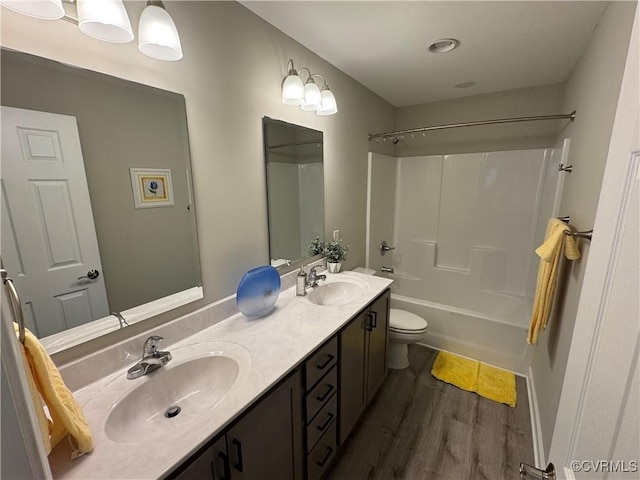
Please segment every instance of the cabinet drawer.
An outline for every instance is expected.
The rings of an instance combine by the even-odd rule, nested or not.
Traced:
[[[336,421],[337,413],[337,395],[334,393],[330,399],[314,418],[306,428],[307,448],[308,453],[315,445],[323,434],[329,430],[332,422]]]
[[[313,386],[324,374],[330,370],[337,360],[337,336],[332,339],[323,346],[306,361],[304,365],[305,381],[305,389],[306,391],[310,390]]]
[[[305,418],[307,425],[311,422],[318,412],[337,390],[337,368],[334,366],[329,373],[320,380],[306,396],[305,403],[306,408],[305,413]]]
[[[329,428],[307,457],[307,480],[318,480],[328,468],[335,456],[337,448],[336,435],[336,428],[337,422],[334,420]]]

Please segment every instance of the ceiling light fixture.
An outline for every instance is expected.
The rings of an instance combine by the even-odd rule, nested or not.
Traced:
[[[445,38],[434,41],[428,48],[428,51],[432,53],[446,53],[451,51],[458,47],[460,43],[457,39],[449,38]]]
[[[300,106],[302,110],[309,111],[314,111],[319,115],[325,116],[337,113],[337,105],[335,97],[330,90],[325,78],[321,75],[316,73],[312,73],[307,67],[303,67],[298,70],[295,69],[293,61],[290,59],[287,65],[288,74],[283,81],[281,99],[284,104],[289,105]],[[318,77],[322,79],[323,83],[323,87],[319,88],[313,77]],[[303,81],[300,75],[304,70],[307,74],[306,82]]]
[[[14,11],[33,17],[43,19],[62,19],[77,25],[82,32],[95,39],[112,43],[126,43],[135,39],[127,12],[122,0],[0,0],[0,4]],[[149,0],[140,18],[139,27],[139,41],[138,48],[144,54],[157,60],[175,61],[181,59],[183,55],[179,35],[173,19],[166,11],[163,1]],[[76,3],[77,17],[67,14],[63,5],[63,1],[69,4]]]

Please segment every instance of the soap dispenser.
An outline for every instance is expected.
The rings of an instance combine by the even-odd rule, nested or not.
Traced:
[[[301,266],[296,278],[296,296],[306,296],[306,284],[307,276],[304,270],[304,266]]]

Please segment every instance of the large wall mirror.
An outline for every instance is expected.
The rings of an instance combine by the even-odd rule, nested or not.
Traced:
[[[203,297],[192,185],[185,102],[184,96],[18,52],[1,50],[2,155],[2,260],[21,293],[26,323],[52,354],[121,327],[111,312],[120,312],[130,324]]]
[[[297,264],[306,257],[309,244],[317,237],[324,241],[323,132],[265,117],[263,122],[267,178],[269,245],[271,264],[278,268]]]

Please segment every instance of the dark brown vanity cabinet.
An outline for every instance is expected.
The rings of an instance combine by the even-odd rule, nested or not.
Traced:
[[[379,389],[387,374],[386,363],[387,336],[390,301],[390,293],[388,289],[373,301],[336,334],[309,355],[295,371],[262,397],[218,437],[170,476],[171,480],[242,480],[267,479],[290,480],[319,480],[327,472],[339,448]]]
[[[339,385],[338,380],[338,339],[334,336],[307,359],[303,364],[304,378],[304,425],[306,480],[318,480],[328,468],[337,451],[337,433],[336,429],[338,414],[338,407],[337,394]]]
[[[229,478],[226,444],[224,433],[215,440],[213,444],[200,453],[196,455],[188,462],[179,469],[179,473],[175,473],[168,478],[175,480],[207,480],[211,479],[216,480],[228,480]]]
[[[358,315],[339,333],[340,346],[340,389],[339,404],[340,408],[339,443],[343,443],[372,399],[384,381],[387,372],[386,363],[387,338],[390,301],[390,291],[386,290]]]
[[[209,447],[190,461],[186,467],[181,467],[178,473],[170,478],[177,480],[238,480],[268,478],[275,478],[285,480],[303,480],[302,454],[300,388],[300,375],[297,369],[295,372],[264,396]]]

